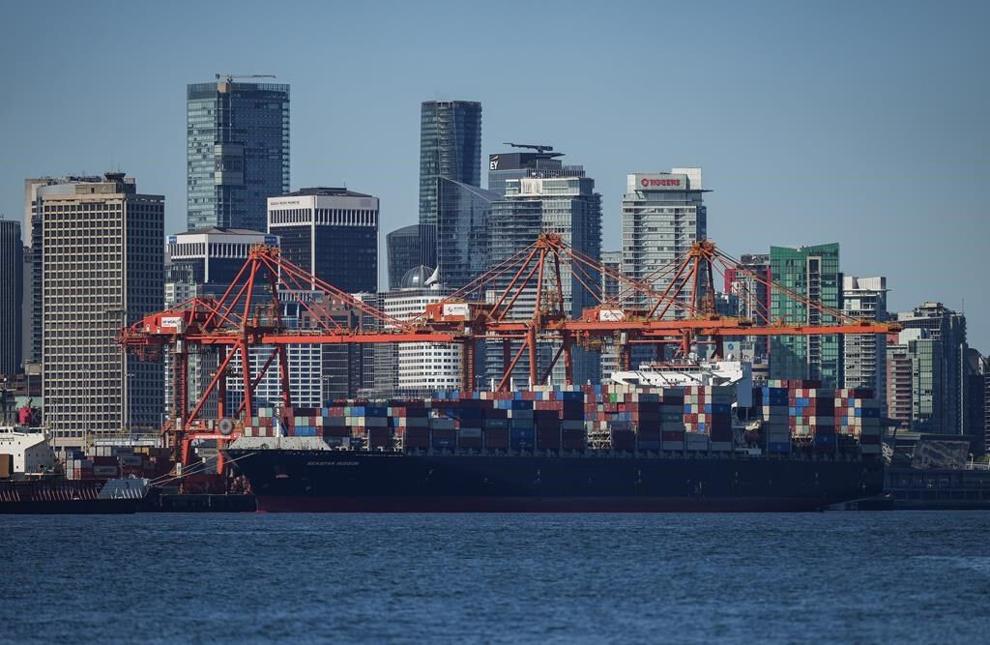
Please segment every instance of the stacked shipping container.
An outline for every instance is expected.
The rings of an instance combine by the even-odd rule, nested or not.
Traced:
[[[731,451],[735,445],[733,414],[735,386],[700,386],[656,388],[614,384],[574,386],[540,386],[518,392],[439,392],[434,399],[392,400],[387,402],[341,401],[323,408],[289,410],[292,424],[284,429],[272,409],[261,409],[256,417],[245,420],[244,436],[284,436],[321,437],[332,446],[390,450],[478,450],[580,452],[589,448],[617,451]],[[757,410],[763,414],[762,448],[769,454],[786,454],[792,451],[792,442],[822,452],[836,451],[838,436],[868,436],[879,448],[880,424],[878,405],[858,390],[826,390],[813,381],[773,381],[753,392]]]

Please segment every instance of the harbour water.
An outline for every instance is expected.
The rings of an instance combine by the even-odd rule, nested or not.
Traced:
[[[990,631],[990,512],[833,512],[808,514],[724,515],[272,515],[256,514],[4,517],[0,580],[0,642],[320,642],[730,642],[983,642]]]

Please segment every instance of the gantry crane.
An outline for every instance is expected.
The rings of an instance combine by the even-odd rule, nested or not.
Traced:
[[[475,353],[480,342],[502,342],[503,373],[497,387],[505,390],[519,361],[528,353],[529,382],[540,383],[562,357],[566,382],[573,382],[573,347],[596,348],[609,339],[623,338],[619,348],[621,366],[629,370],[631,344],[674,345],[684,354],[702,337],[713,342],[719,355],[724,337],[853,334],[886,334],[896,330],[896,324],[857,319],[753,273],[719,250],[710,239],[695,243],[685,257],[642,278],[630,278],[568,246],[557,234],[542,233],[531,246],[523,248],[411,319],[399,320],[285,260],[277,247],[255,246],[241,269],[220,298],[196,298],[171,309],[150,315],[121,331],[120,341],[127,350],[147,357],[169,351],[173,362],[174,412],[165,429],[181,463],[188,463],[190,441],[199,437],[226,441],[236,436],[229,423],[218,432],[200,422],[206,400],[215,394],[218,419],[252,415],[256,387],[278,358],[282,422],[291,428],[293,414],[287,354],[289,344],[437,343],[462,346],[461,387],[466,391],[475,388]],[[777,321],[758,326],[751,320],[718,314],[714,303],[714,275],[732,267],[810,310],[814,309],[829,324],[801,325]],[[321,305],[300,300],[310,325],[291,329],[283,318],[278,296],[283,291],[316,291],[325,302],[351,309],[372,322],[370,327],[341,324]],[[222,358],[207,387],[190,402],[187,379],[189,353],[195,348],[219,348]],[[565,307],[563,266],[574,283],[595,296],[599,303],[573,318]],[[234,356],[239,356],[243,400],[233,415],[226,408],[226,386]],[[538,374],[537,347],[548,340],[558,345],[548,368]],[[621,286],[618,296],[603,298],[595,283],[603,273]],[[251,348],[270,347],[272,351],[257,373],[251,373]],[[520,307],[521,295],[526,294],[527,308]],[[265,301],[257,301],[260,292],[268,292]],[[657,283],[667,285],[662,291],[654,288]]]

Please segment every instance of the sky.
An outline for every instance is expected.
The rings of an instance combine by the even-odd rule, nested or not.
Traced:
[[[185,228],[185,84],[213,80],[215,73],[272,74],[291,86],[291,186],[340,185],[381,197],[381,235],[417,219],[420,102],[433,99],[479,100],[483,105],[483,154],[505,151],[505,140],[549,144],[566,153],[565,163],[583,164],[604,198],[603,249],[618,249],[621,231],[620,203],[627,173],[693,165],[703,167],[710,238],[732,255],[767,251],[769,246],[839,242],[844,274],[888,276],[890,310],[907,310],[928,299],[966,312],[971,346],[990,353],[990,304],[983,260],[990,232],[990,3],[984,2],[488,2],[14,2],[7,0],[0,10],[0,211],[9,219],[22,219],[24,177],[121,170],[136,178],[140,192],[166,195],[166,233]]]

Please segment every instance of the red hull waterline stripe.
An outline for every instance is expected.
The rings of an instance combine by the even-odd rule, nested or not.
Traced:
[[[549,498],[527,497],[328,497],[260,496],[256,498],[259,512],[341,512],[407,513],[445,512],[456,513],[579,513],[729,512],[802,512],[817,511],[829,504],[825,501],[803,498],[767,498],[599,497]]]

